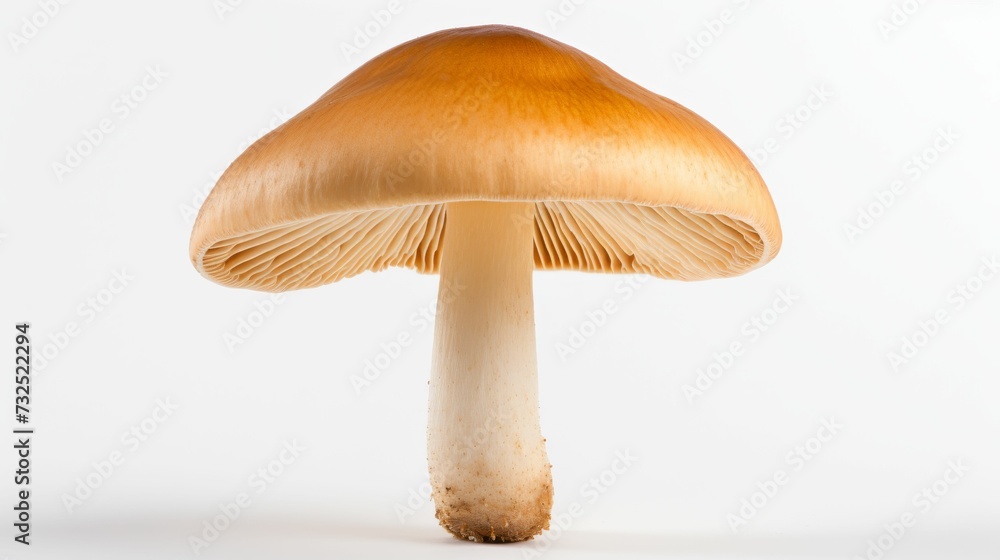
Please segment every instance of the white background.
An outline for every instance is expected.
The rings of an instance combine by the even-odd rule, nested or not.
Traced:
[[[45,20],[36,0],[9,0],[0,9],[0,234],[0,328],[12,364],[15,322],[31,321],[34,353],[54,356],[33,373],[32,547],[13,543],[13,450],[4,444],[0,558],[184,558],[220,507],[245,491],[253,502],[201,555],[216,558],[534,557],[544,542],[544,557],[875,557],[870,540],[893,544],[884,558],[997,558],[1000,553],[1000,358],[1000,276],[979,281],[980,260],[1000,257],[1000,198],[996,168],[1000,122],[1000,5],[994,2],[669,2],[463,2],[399,0],[401,9],[353,55],[343,49],[387,2],[246,1],[227,12],[219,2],[70,2],[33,34],[22,18]],[[556,485],[555,515],[578,503],[584,513],[540,542],[498,547],[465,545],[437,528],[432,506],[418,497],[426,480],[425,421],[431,331],[412,318],[435,301],[437,278],[396,269],[286,296],[241,345],[224,341],[267,295],[219,287],[200,277],[188,262],[189,215],[209,185],[249,142],[302,109],[357,66],[394,45],[442,28],[503,22],[533,29],[590,53],[627,77],[704,115],[757,160],[781,216],[785,244],[774,262],[744,277],[698,283],[652,280],[629,292],[616,277],[564,272],[535,274],[541,413]],[[370,385],[357,392],[350,379],[402,332],[413,340]],[[305,449],[263,493],[248,479],[293,441]],[[701,395],[689,399],[684,389],[736,341],[745,349]],[[68,174],[53,170],[104,118],[114,127]],[[894,369],[889,360],[939,310],[948,316],[906,364]],[[583,486],[611,465],[618,451],[637,458],[593,503]],[[946,475],[951,461],[969,467],[929,509],[913,497]],[[780,469],[788,481],[748,518],[739,510]],[[155,430],[135,449],[121,435],[143,422]],[[584,323],[610,298],[617,311],[595,330]],[[101,485],[73,508],[65,506],[89,475]],[[826,419],[843,426],[819,448],[811,441]],[[3,382],[4,426],[12,427],[13,382]],[[907,513],[915,520],[897,540],[882,533]],[[116,451],[124,459],[106,479],[94,471]],[[119,294],[101,293],[123,269],[132,278]],[[783,313],[769,311],[780,289],[797,298]],[[151,419],[159,399],[177,407],[161,424]],[[757,336],[743,326],[756,316],[774,323]],[[593,335],[561,357],[575,328]],[[80,328],[62,349],[55,346],[71,321]],[[813,447],[808,462],[789,459],[799,445]],[[105,297],[100,312],[86,310],[91,297]],[[950,143],[934,143],[940,128],[956,136]],[[965,284],[978,291],[968,300],[953,290]],[[149,68],[166,74],[142,88]],[[917,174],[913,156],[935,160]],[[125,112],[120,96],[143,97]]]

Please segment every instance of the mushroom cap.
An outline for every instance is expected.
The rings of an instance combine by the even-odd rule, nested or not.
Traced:
[[[323,285],[364,272],[402,265],[426,273],[438,272],[447,203],[466,201],[534,201],[534,234],[535,268],[647,274],[668,279],[696,280],[739,275],[766,263],[780,250],[781,234],[777,213],[765,184],[745,154],[724,134],[690,110],[633,83],[581,51],[530,31],[506,25],[443,30],[402,44],[374,58],[343,79],[310,106],[253,144],[229,166],[202,206],[192,234],[189,257],[201,274],[221,284],[273,292]]]

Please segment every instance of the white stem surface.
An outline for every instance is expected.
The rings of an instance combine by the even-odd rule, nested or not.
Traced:
[[[534,207],[533,203],[463,202],[448,204],[442,251],[431,380],[428,431],[428,457],[433,494],[439,523],[459,538],[491,542],[513,542],[527,539],[547,529],[552,501],[551,471],[539,425],[536,351],[532,295]]]

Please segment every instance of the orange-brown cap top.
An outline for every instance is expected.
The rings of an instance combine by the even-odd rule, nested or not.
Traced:
[[[626,79],[597,60],[573,48],[533,32],[508,26],[487,26],[442,31],[410,41],[376,57],[339,82],[312,105],[251,146],[226,171],[202,207],[192,234],[190,256],[200,273],[221,284],[274,292],[323,285],[366,271],[404,265],[429,274],[437,271],[448,201],[534,201],[534,245],[536,268],[638,273],[687,281],[739,275],[770,261],[781,247],[780,224],[769,192],[751,162],[731,140],[697,114]]]

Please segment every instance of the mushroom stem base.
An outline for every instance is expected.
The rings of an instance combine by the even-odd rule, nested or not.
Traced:
[[[482,542],[514,542],[529,539],[548,528],[552,499],[552,478],[538,417],[537,368],[532,295],[534,208],[533,203],[463,202],[448,204],[442,254],[431,379],[428,430],[428,458],[436,515],[443,527],[459,538]]]

